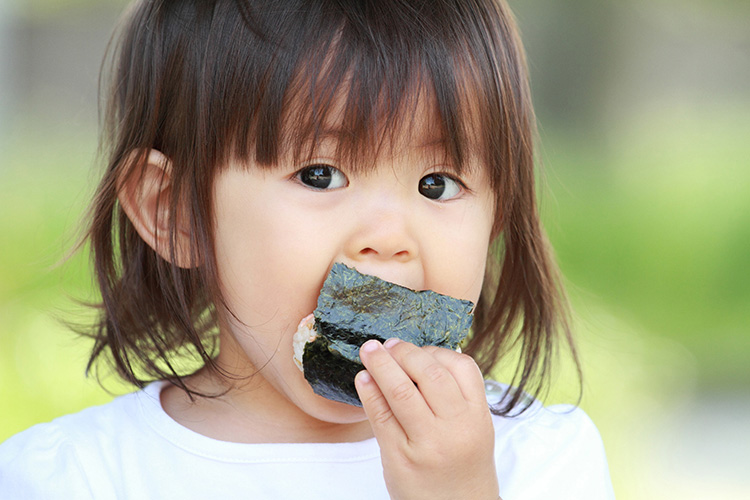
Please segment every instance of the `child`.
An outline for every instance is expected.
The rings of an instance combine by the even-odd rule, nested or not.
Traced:
[[[545,408],[526,395],[543,389],[558,330],[569,343],[561,294],[535,207],[532,152],[533,118],[521,45],[506,4],[489,0],[141,0],[129,12],[115,47],[104,144],[108,147],[108,167],[93,204],[88,236],[103,301],[89,366],[109,356],[117,373],[143,390],[24,431],[0,446],[0,498],[131,498],[498,499],[613,499],[603,448],[597,430],[579,408]],[[415,290],[428,289],[477,303],[473,332],[463,354],[396,341],[364,343],[360,353],[365,369],[354,379],[363,409],[316,396],[292,360],[292,337],[299,321],[313,310],[324,279],[335,261]],[[516,346],[521,354],[513,389],[482,380]],[[501,267],[485,266],[500,256]]]

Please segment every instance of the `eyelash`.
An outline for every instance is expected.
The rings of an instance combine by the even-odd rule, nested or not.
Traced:
[[[316,190],[322,190],[320,191],[342,188],[348,186],[348,180],[344,174],[338,169],[332,166],[324,164],[312,164],[304,167],[295,173],[294,176],[297,180],[306,186]],[[330,187],[331,183],[335,183],[334,187]]]
[[[468,189],[464,183],[459,179],[447,174],[438,172],[434,172],[426,175],[420,179],[418,189],[422,195],[431,200],[444,202],[454,199],[459,196]],[[442,200],[440,199],[448,188],[450,193],[453,192],[449,198]],[[435,178],[443,181],[441,186],[435,183]],[[454,186],[446,187],[446,180],[455,185]],[[426,180],[432,178],[432,183]]]
[[[302,184],[312,189],[322,191],[337,189],[348,186],[349,182],[345,174],[335,167],[321,163],[308,165],[300,169],[294,174],[294,178]],[[462,181],[451,175],[439,172],[434,172],[421,177],[417,188],[419,193],[426,198],[434,201],[443,202],[451,200],[459,196],[468,189]],[[446,199],[440,200],[447,190],[451,195]],[[333,182],[334,186],[330,187]]]

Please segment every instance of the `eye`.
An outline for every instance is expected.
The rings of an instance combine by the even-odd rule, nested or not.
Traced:
[[[462,184],[458,181],[444,174],[433,173],[425,176],[420,179],[419,186],[419,193],[428,198],[434,200],[446,201],[455,197],[461,193],[462,188]]]
[[[314,164],[301,169],[295,175],[298,180],[309,187],[321,190],[337,189],[348,185],[348,181],[346,177],[341,171],[334,167],[322,164]]]

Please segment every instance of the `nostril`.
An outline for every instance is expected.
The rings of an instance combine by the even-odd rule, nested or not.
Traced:
[[[372,248],[368,247],[367,248],[361,249],[359,253],[361,257],[362,256],[376,256],[380,254],[377,250]],[[392,255],[393,258],[401,259],[406,258],[410,255],[408,250],[403,250],[397,252]]]

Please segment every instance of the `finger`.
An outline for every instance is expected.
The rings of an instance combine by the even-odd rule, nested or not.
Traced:
[[[392,411],[381,391],[371,376],[367,371],[363,370],[355,376],[355,387],[363,406],[366,415],[371,424],[375,436],[379,443],[393,442],[397,439],[404,439],[405,433]]]
[[[367,371],[371,375],[398,421],[407,435],[414,435],[429,419],[434,417],[432,411],[415,385],[414,382],[379,342],[371,340],[364,344],[360,350],[360,357]]]
[[[432,346],[429,346],[424,348],[451,373],[459,388],[465,400],[475,404],[486,405],[487,401],[484,386],[484,378],[476,362],[469,355],[458,353],[449,349]]]
[[[449,418],[462,412],[466,402],[459,386],[452,373],[429,351],[406,342],[394,338],[389,340],[384,344],[387,350],[406,373],[417,385],[420,392],[434,414],[440,417]]]

